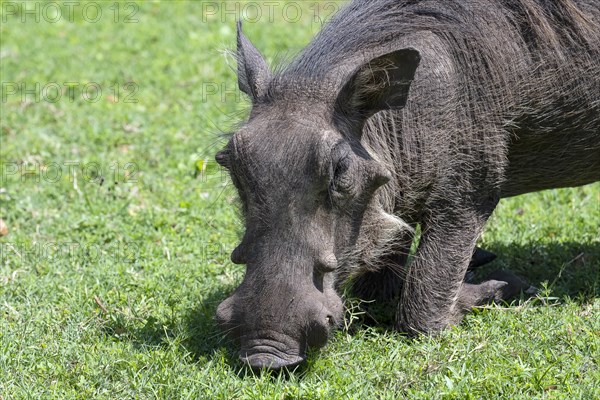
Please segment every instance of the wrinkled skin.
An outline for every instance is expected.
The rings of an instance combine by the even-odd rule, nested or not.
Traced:
[[[303,360],[308,346],[319,347],[325,343],[331,328],[341,322],[343,315],[342,301],[335,290],[333,273],[338,267],[337,254],[352,245],[356,238],[356,219],[365,214],[370,204],[363,199],[369,198],[378,187],[390,179],[386,172],[371,170],[369,160],[359,154],[334,130],[320,131],[316,125],[311,127],[293,120],[293,111],[281,112],[278,118],[262,119],[258,113],[232,139],[226,151],[227,163],[243,203],[247,229],[241,244],[232,255],[232,261],[248,265],[245,279],[232,296],[220,305],[217,312],[218,322],[241,342],[242,349],[240,354],[243,360],[254,366],[275,368],[294,365]],[[370,176],[358,186],[355,199],[331,187],[335,178],[339,184],[355,175]],[[288,160],[292,168],[280,169],[269,160],[261,156],[266,153]],[[276,130],[286,145],[260,137]],[[306,146],[309,139],[310,154],[301,153],[296,150],[299,145]],[[262,180],[266,176],[271,175],[277,170],[277,180]],[[253,160],[248,165],[245,160]]]
[[[477,285],[464,277],[469,269],[493,259],[493,255],[474,251],[476,242],[500,198],[548,188],[580,185],[600,180],[599,52],[598,26],[573,11],[573,7],[599,15],[598,5],[590,0],[560,0],[550,15],[565,13],[578,34],[554,40],[553,33],[531,24],[520,30],[515,27],[540,10],[537,0],[516,0],[504,9],[504,1],[465,2],[365,0],[348,5],[286,70],[274,76],[259,52],[238,29],[238,84],[253,102],[249,120],[235,133],[215,160],[229,171],[240,198],[246,231],[240,244],[231,255],[232,262],[246,265],[246,275],[239,288],[217,308],[217,321],[226,333],[239,342],[241,360],[255,368],[293,367],[305,359],[307,348],[324,346],[330,331],[343,320],[343,308],[338,289],[350,281],[356,294],[367,299],[396,300],[396,328],[410,334],[433,333],[458,322],[471,307],[515,296],[528,285],[507,271],[496,272]],[[416,226],[422,230],[415,256],[406,261]],[[479,28],[502,34],[482,36]],[[418,8],[435,5],[435,13]],[[468,14],[468,22],[455,21]],[[568,55],[560,52],[568,43]],[[445,11],[455,16],[443,19]]]

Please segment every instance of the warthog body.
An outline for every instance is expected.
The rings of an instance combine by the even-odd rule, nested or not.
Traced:
[[[238,29],[239,87],[253,99],[250,117],[215,159],[229,170],[241,200],[247,232],[232,254],[233,262],[247,265],[245,278],[236,291],[217,308],[217,322],[241,344],[240,358],[254,367],[278,368],[297,364],[305,358],[306,348],[323,346],[331,329],[343,319],[341,300],[336,287],[350,279],[357,293],[373,298],[397,296],[396,328],[409,333],[437,331],[459,321],[471,306],[506,296],[507,283],[497,279],[471,285],[463,279],[483,226],[501,198],[544,189],[580,185],[600,180],[600,2],[596,0],[357,0],[344,7],[296,59],[273,74],[262,57]],[[407,265],[406,256],[418,224],[422,232],[414,258]]]

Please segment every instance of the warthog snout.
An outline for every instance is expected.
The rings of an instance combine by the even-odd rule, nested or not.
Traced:
[[[305,360],[307,348],[320,348],[326,344],[330,331],[342,320],[342,304],[339,297],[330,298],[315,288],[304,287],[303,294],[296,289],[292,292],[282,287],[264,295],[258,303],[256,293],[243,294],[249,288],[242,284],[237,291],[218,306],[216,314],[218,325],[232,338],[241,344],[239,355],[242,362],[256,369],[264,368],[277,369],[293,367]]]

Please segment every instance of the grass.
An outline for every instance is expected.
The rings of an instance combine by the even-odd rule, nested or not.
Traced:
[[[356,311],[347,312],[348,329],[338,330],[327,347],[312,354],[304,369],[282,375],[254,374],[237,363],[235,346],[224,340],[212,321],[216,306],[243,278],[243,267],[232,265],[228,259],[241,231],[227,180],[210,160],[221,144],[219,129],[227,129],[248,110],[246,101],[236,93],[236,78],[221,50],[234,48],[234,16],[226,13],[222,2],[161,2],[115,3],[95,2],[103,13],[97,22],[92,9],[83,17],[83,5],[75,6],[72,22],[64,7],[61,21],[41,2],[39,23],[23,7],[35,10],[35,2],[2,2],[0,66],[2,78],[0,215],[11,232],[0,240],[0,399],[178,398],[207,399],[392,399],[396,398],[435,399],[585,399],[600,398],[600,183],[580,188],[543,192],[501,201],[480,243],[500,256],[489,269],[503,267],[522,274],[542,290],[537,297],[474,311],[461,324],[434,338],[422,337],[412,340],[392,331],[362,325]],[[293,2],[275,3],[272,24],[265,9],[258,23],[248,23],[257,16],[247,3],[228,3],[246,16],[245,30],[270,60],[300,50],[320,26],[314,14],[326,19],[340,2],[301,2],[303,13],[296,21]],[[103,92],[93,100],[98,86]]]

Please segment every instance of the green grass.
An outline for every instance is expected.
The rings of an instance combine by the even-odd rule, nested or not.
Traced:
[[[0,213],[11,232],[0,240],[0,399],[102,398],[283,399],[373,399],[378,398],[471,399],[591,399],[600,397],[600,184],[574,189],[538,193],[502,201],[480,243],[500,256],[489,269],[504,267],[522,274],[542,290],[539,296],[507,306],[496,306],[472,312],[461,325],[436,336],[410,340],[394,332],[359,324],[360,316],[348,311],[349,329],[338,330],[327,347],[311,355],[307,367],[287,375],[254,374],[237,364],[235,347],[223,339],[212,320],[216,306],[243,278],[243,267],[232,265],[228,259],[241,230],[228,181],[210,160],[222,143],[218,129],[228,130],[249,107],[243,98],[235,98],[236,78],[221,50],[234,48],[234,17],[206,7],[214,2],[146,2],[132,8],[121,2],[116,23],[113,2],[97,2],[104,14],[97,23],[86,21],[76,6],[73,21],[48,22],[22,13],[15,16],[6,1],[2,3],[1,50],[2,95]],[[303,2],[303,16],[296,22],[282,19],[283,2],[274,6],[274,24],[266,12],[258,23],[246,23],[245,30],[270,60],[299,51],[320,27],[312,15],[329,16],[334,2]],[[49,91],[37,101],[33,94],[11,94],[20,82],[34,89],[36,82]],[[74,100],[64,95],[54,103],[51,82],[72,84]],[[92,82],[103,89],[95,102],[82,98],[81,87]],[[138,23],[123,22],[132,11]]]

